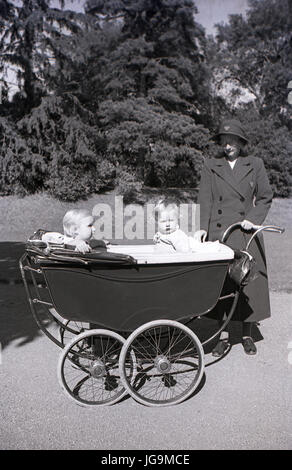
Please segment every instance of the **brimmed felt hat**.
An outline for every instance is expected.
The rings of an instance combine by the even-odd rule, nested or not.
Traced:
[[[222,135],[225,134],[230,135],[234,135],[240,137],[245,143],[249,142],[245,134],[245,131],[242,125],[239,120],[233,119],[228,119],[221,122],[218,133],[213,137],[217,139]]]

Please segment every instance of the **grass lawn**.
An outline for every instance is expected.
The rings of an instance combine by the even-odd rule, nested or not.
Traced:
[[[114,193],[109,193],[104,195],[96,195],[91,197],[87,200],[76,203],[61,202],[45,194],[38,194],[20,198],[16,196],[8,196],[0,198],[0,212],[1,216],[0,233],[0,242],[24,242],[33,232],[39,228],[57,231],[62,231],[62,219],[65,212],[70,209],[75,208],[85,208],[91,211],[96,204],[106,204],[112,209],[114,214],[115,204]],[[270,276],[270,285],[272,290],[283,290],[292,292],[292,263],[291,259],[292,247],[292,199],[283,199],[275,198],[270,211],[265,223],[282,226],[286,229],[285,233],[281,235],[270,233],[265,234],[265,239],[269,272]],[[117,216],[119,225],[123,225],[123,221],[121,217],[122,212],[119,208]],[[3,257],[3,249],[10,245],[2,243],[1,258]],[[149,213],[147,218],[145,212],[144,222],[145,226],[149,220]],[[115,231],[112,235],[106,234],[107,238],[111,239],[115,238]],[[133,215],[124,218],[124,225]],[[115,227],[121,233],[122,227]]]

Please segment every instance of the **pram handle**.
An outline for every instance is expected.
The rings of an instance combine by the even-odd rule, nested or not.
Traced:
[[[249,240],[246,247],[247,251],[252,241],[256,236],[256,235],[262,231],[269,231],[279,233],[283,233],[285,230],[285,228],[280,227],[272,225],[260,226],[262,225],[254,225],[253,230],[256,230],[255,231]],[[233,229],[237,227],[241,227],[241,222],[237,222],[229,226],[225,231],[221,239],[221,242],[225,242],[228,237]]]

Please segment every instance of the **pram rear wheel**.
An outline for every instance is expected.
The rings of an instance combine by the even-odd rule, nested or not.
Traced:
[[[72,321],[66,320],[60,327],[60,340],[63,346],[63,347],[71,341],[78,335],[89,329],[89,323],[76,321]]]
[[[123,397],[126,392],[120,378],[119,369],[119,358],[122,347],[125,341],[123,337],[116,333],[108,330],[96,329],[84,332],[75,337],[62,351],[59,361],[58,368],[58,375],[59,381],[64,391],[77,403],[84,406],[103,405],[107,405],[115,403]],[[132,366],[135,367],[132,360]]]
[[[143,325],[134,331],[127,339],[122,349],[119,363],[121,379],[126,389],[132,397],[142,404],[153,406],[163,406],[176,404],[181,402],[191,395],[196,389],[200,382],[204,371],[204,354],[202,346],[198,338],[188,327],[175,321],[165,320],[156,320]],[[134,378],[128,372],[127,365],[130,354],[134,355],[137,368],[137,372]]]

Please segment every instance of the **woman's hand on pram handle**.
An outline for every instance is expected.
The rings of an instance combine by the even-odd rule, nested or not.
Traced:
[[[257,230],[258,229],[262,227],[260,225],[256,225],[251,222],[248,220],[243,220],[240,224],[243,229],[247,231],[253,230]]]
[[[282,233],[286,230],[285,229],[277,226],[269,225],[263,226],[265,225],[258,225],[254,224],[247,220],[244,220],[244,221],[240,223],[241,227],[245,230],[250,231],[248,230],[261,231],[268,231],[273,232]]]
[[[207,231],[205,230],[199,230],[195,232],[193,237],[195,240],[196,241],[201,242],[205,242],[207,235]]]
[[[252,228],[253,232],[246,246],[245,250],[249,250],[248,249],[252,241],[259,233],[263,231],[267,231],[279,233],[284,233],[285,229],[284,228],[272,225],[258,225],[252,224],[253,226]],[[230,234],[234,229],[243,228],[242,226],[242,222],[238,222],[229,226],[225,231],[221,239],[222,243],[226,242]],[[245,221],[249,223],[251,222],[247,221]]]

